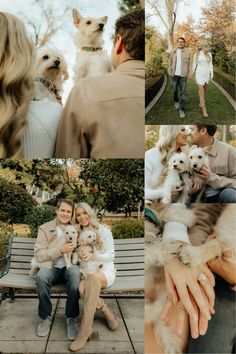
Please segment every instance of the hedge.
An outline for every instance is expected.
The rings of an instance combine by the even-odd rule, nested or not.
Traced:
[[[144,221],[143,219],[137,220],[139,219],[122,219],[124,220],[119,220],[114,222],[111,229],[114,240],[115,239],[137,238],[143,237],[144,235]]]
[[[149,106],[148,105],[156,95],[159,91],[162,86],[164,79],[164,70],[161,70],[159,73],[160,75],[154,78],[147,80],[145,86],[145,107]]]
[[[31,232],[31,237],[35,238],[36,236],[37,238],[38,227],[43,224],[54,219],[56,217],[55,208],[55,207],[48,205],[42,205],[40,206],[35,206],[25,219],[25,223],[29,225]]]
[[[217,67],[215,67],[214,70],[214,81],[215,81],[225,89],[234,100],[236,99],[235,92],[235,80],[234,76],[228,74],[223,72],[222,70]]]

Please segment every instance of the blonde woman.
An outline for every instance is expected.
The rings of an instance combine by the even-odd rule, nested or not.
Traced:
[[[101,289],[111,286],[115,279],[116,272],[114,266],[114,243],[111,231],[106,226],[99,224],[92,208],[86,203],[78,203],[75,208],[75,219],[78,226],[81,229],[91,228],[100,235],[102,243],[102,250],[85,255],[82,250],[79,252],[79,256],[86,262],[93,260],[101,261],[103,265],[102,269],[93,274],[89,274],[86,278],[80,281],[79,287],[80,295],[84,302],[84,311],[82,319],[80,331],[75,341],[71,344],[70,349],[72,351],[78,351],[84,347],[91,336],[94,316],[96,309],[100,310],[104,315],[106,319],[108,327],[112,330],[117,329],[118,323],[112,311],[104,302],[104,300],[99,297]]]
[[[27,33],[23,22],[13,15],[5,12],[0,12],[0,31],[1,35],[0,46],[0,127],[0,158],[5,158],[10,157],[19,158],[23,157],[30,158],[48,158],[53,157],[54,153],[56,136],[62,108],[58,103],[41,101],[31,101],[34,91],[34,86],[33,73],[35,62],[35,48]]]
[[[159,139],[156,146],[145,153],[145,200],[157,200],[163,198],[163,191],[161,187],[156,188],[159,180],[164,173],[168,162],[173,153],[177,151],[181,151],[186,144],[187,135],[185,126],[179,125],[164,125],[160,126]]]
[[[194,56],[193,63],[193,72],[196,72],[195,76],[198,87],[199,95],[199,99],[200,101],[199,106],[202,111],[204,117],[208,117],[207,109],[206,108],[205,99],[207,87],[209,80],[213,78],[213,71],[212,56],[208,49],[207,42],[205,39],[200,39],[197,43],[197,50]]]

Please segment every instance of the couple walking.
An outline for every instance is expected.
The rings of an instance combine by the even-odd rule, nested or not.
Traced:
[[[180,118],[185,118],[185,100],[187,79],[191,80],[194,73],[195,75],[196,82],[198,86],[199,100],[199,105],[201,112],[202,110],[203,117],[208,117],[205,100],[206,93],[207,87],[209,80],[213,78],[213,71],[212,56],[207,47],[207,43],[204,39],[200,39],[197,43],[197,49],[194,55],[193,62],[192,59],[191,51],[185,47],[185,40],[182,36],[177,39],[177,47],[174,51],[170,53],[169,62],[169,74],[172,78],[172,83],[175,106],[176,109],[179,109]],[[180,88],[180,97],[178,92]]]

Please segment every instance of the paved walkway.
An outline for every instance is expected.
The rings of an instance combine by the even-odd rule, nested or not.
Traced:
[[[66,353],[71,353],[68,348],[70,342],[66,336],[66,329],[64,313],[65,303],[65,298],[57,298],[52,299],[53,307],[53,318],[51,331],[47,337],[40,338],[36,335],[35,330],[38,322],[37,313],[37,308],[38,302],[37,298],[17,298],[12,304],[6,299],[0,306],[0,354],[11,353],[28,353],[32,354],[41,353],[55,353],[59,354]],[[113,310],[117,317],[119,322],[119,327],[114,331],[110,331],[107,327],[104,318],[101,314],[96,314],[93,329],[93,340],[87,343],[86,347],[78,353],[95,354],[110,354],[114,353],[125,354],[135,353],[140,354],[144,353],[143,321],[144,317],[144,300],[139,298],[113,298],[107,298],[106,301]],[[82,309],[82,303],[80,308]],[[79,318],[79,324],[81,319]]]

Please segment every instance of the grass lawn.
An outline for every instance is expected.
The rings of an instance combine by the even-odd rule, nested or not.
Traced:
[[[197,87],[194,79],[187,82],[186,97],[186,102],[185,109],[186,116],[183,120],[179,116],[179,111],[175,109],[171,87],[171,81],[168,77],[168,83],[164,92],[160,99],[146,116],[146,124],[152,125],[157,124],[191,124],[204,121],[210,124],[235,124],[236,122],[235,111],[225,96],[211,83],[209,83],[206,96],[207,111],[208,111],[209,118],[204,118],[201,113],[198,105],[199,103]]]

